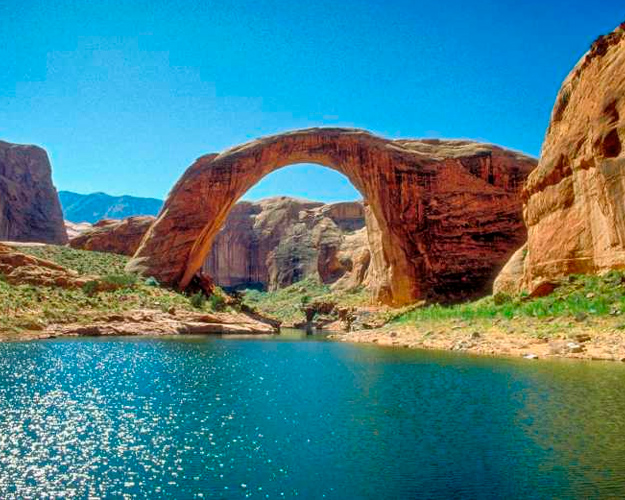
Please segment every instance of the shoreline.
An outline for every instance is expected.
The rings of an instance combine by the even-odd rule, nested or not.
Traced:
[[[467,322],[457,320],[424,322],[419,325],[405,324],[391,324],[375,329],[367,329],[349,332],[325,331],[326,337],[332,341],[369,344],[400,349],[414,349],[444,351],[491,357],[538,359],[571,359],[575,360],[625,362],[625,323],[614,318],[598,317],[577,322],[569,318],[551,318],[544,320],[524,318],[489,321],[484,320]],[[130,336],[135,337],[154,337],[186,335],[215,335],[232,338],[253,338],[277,334],[268,330],[260,331],[243,327],[239,329],[234,325],[196,324],[196,328],[155,328],[155,324],[149,321],[145,322],[128,322],[120,329],[118,324],[101,322],[90,324],[57,325],[40,331],[0,332],[0,343],[44,340],[65,337],[77,337],[94,338]]]
[[[224,334],[241,335],[250,334],[254,335],[273,334],[277,332],[275,326],[261,321],[244,313],[236,312],[203,312],[177,311],[166,312],[150,309],[139,309],[114,313],[105,314],[99,313],[87,315],[79,322],[54,323],[44,326],[35,322],[19,331],[0,330],[0,342],[42,340],[61,337],[109,337],[132,336],[159,336],[192,334]]]
[[[522,319],[466,322],[457,320],[424,322],[418,325],[390,324],[378,329],[362,330],[351,332],[331,333],[328,337],[339,342],[365,343],[404,349],[416,349],[461,352],[474,355],[497,357],[512,357],[529,359],[559,359],[564,358],[591,361],[602,361],[625,362],[625,323],[612,318],[597,317],[578,322],[570,318],[563,317],[540,320],[526,318]]]

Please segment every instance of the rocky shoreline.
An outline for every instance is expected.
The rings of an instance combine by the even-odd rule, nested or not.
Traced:
[[[383,328],[350,332],[334,333],[329,336],[333,340],[357,343],[370,343],[382,346],[402,348],[452,351],[487,356],[521,357],[529,360],[565,358],[575,359],[625,362],[625,323],[615,318],[596,318],[578,321],[567,318],[551,319],[547,321],[525,318],[523,319],[465,322],[459,321],[433,322],[420,325],[389,325]]]
[[[245,314],[234,312],[220,313],[166,312],[144,309],[111,314],[87,315],[81,322],[51,324],[43,327],[33,323],[32,327],[19,332],[0,331],[0,341],[14,341],[39,340],[60,337],[82,336],[87,337],[116,336],[153,336],[202,334],[229,334],[265,335],[278,333],[278,329],[270,324],[259,321]]]
[[[494,357],[521,357],[529,360],[567,358],[571,359],[625,362],[625,323],[615,318],[598,318],[579,320],[567,318],[555,318],[544,320],[518,318],[513,320],[476,321],[466,322],[458,320],[428,322],[418,325],[387,325],[380,328],[344,332],[330,331],[328,338],[335,341],[355,343],[367,343],[385,347],[447,351]],[[79,322],[54,324],[41,328],[35,326],[20,332],[0,331],[0,342],[41,340],[62,337],[166,336],[187,335],[226,335],[234,337],[279,334],[279,329],[274,326],[254,319],[243,313],[198,313],[182,312],[178,314],[146,309],[114,314],[90,315]]]

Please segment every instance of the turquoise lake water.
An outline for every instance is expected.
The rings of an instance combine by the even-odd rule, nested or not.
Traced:
[[[625,366],[619,364],[496,359],[345,344],[293,336],[280,339],[233,339],[213,337],[72,339],[0,344],[0,498],[88,498],[378,498],[621,498],[625,496]]]

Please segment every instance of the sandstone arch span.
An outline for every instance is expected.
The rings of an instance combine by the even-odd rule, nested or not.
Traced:
[[[264,176],[280,168],[297,163],[315,163],[342,172],[362,194],[368,208],[374,268],[376,273],[374,295],[383,302],[401,304],[432,296],[455,297],[484,290],[512,252],[522,244],[526,236],[522,221],[519,191],[524,180],[537,163],[533,158],[494,146],[467,141],[419,140],[389,140],[357,129],[315,128],[290,132],[259,139],[217,154],[204,155],[190,166],[173,188],[159,216],[144,238],[136,254],[128,265],[128,270],[155,277],[163,283],[184,289],[201,267],[215,237],[236,201]]]

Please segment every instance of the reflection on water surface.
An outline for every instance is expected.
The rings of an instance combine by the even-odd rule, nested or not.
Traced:
[[[419,497],[540,498],[621,497],[625,495],[625,368],[619,364],[492,359],[334,343],[294,333],[281,338],[239,339],[201,337],[52,340],[43,342],[0,344],[0,496],[4,498],[54,496],[217,498],[400,498]]]

